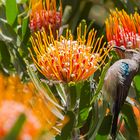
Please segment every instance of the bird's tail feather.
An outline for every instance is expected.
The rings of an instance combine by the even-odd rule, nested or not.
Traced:
[[[119,108],[118,104],[117,102],[114,106],[113,111],[113,119],[112,123],[111,134],[112,140],[115,140],[116,138],[117,127],[119,112],[120,114],[120,106]]]
[[[117,129],[117,125],[119,113],[115,113],[117,114],[114,114],[112,125],[111,134],[112,140],[115,140],[116,136]]]

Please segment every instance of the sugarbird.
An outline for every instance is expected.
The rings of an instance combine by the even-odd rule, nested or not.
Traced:
[[[103,88],[105,99],[109,102],[111,106],[111,110],[113,114],[112,126],[111,130],[111,134],[112,140],[115,140],[116,138],[117,130],[117,126],[119,114],[122,107],[128,94],[131,83],[135,75],[137,75],[140,71],[140,51],[132,49],[127,49],[121,46],[119,47],[115,46],[114,48],[118,49],[124,53],[125,57],[124,59],[121,59],[115,62],[108,70],[105,76]]]

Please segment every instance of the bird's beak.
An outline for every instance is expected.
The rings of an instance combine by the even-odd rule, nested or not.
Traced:
[[[114,46],[113,48],[120,50],[123,52],[127,51],[125,50],[127,49],[123,46],[118,47],[120,46]]]

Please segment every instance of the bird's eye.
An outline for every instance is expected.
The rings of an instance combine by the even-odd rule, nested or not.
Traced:
[[[133,44],[130,40],[128,43],[127,41],[127,48],[130,48],[128,49],[132,48]]]

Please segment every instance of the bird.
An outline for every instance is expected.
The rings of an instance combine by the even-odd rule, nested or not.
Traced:
[[[105,96],[106,101],[108,101],[110,105],[111,109],[111,111],[113,114],[112,125],[110,134],[112,138],[112,140],[114,140],[116,139],[117,131],[117,126],[119,114],[128,94],[131,83],[135,75],[138,75],[136,74],[140,73],[140,51],[132,49],[127,49],[122,46],[119,47],[117,46],[112,47],[115,48],[123,52],[125,56],[125,58],[117,61],[111,66],[110,67],[106,73],[104,80],[103,89]]]

